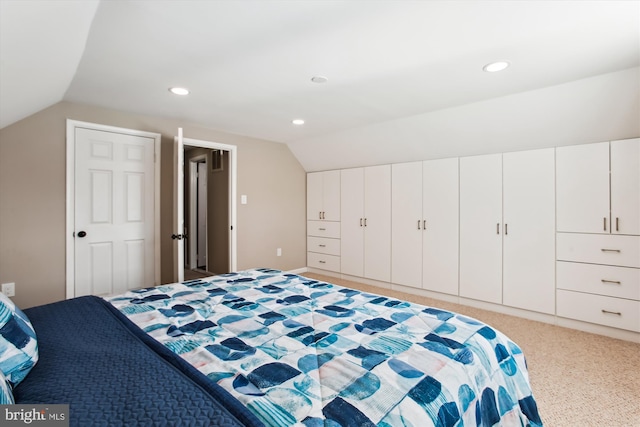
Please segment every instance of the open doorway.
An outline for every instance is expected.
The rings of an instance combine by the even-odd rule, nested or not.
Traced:
[[[229,153],[224,150],[192,146],[184,145],[184,228],[186,232],[186,242],[184,254],[185,276],[186,280],[214,275],[229,272],[229,202]]]
[[[208,197],[207,212],[207,271],[218,273],[237,271],[237,237],[235,227],[236,220],[237,146],[193,139],[183,137],[181,127],[175,138],[174,167],[175,179],[174,184],[174,215],[175,225],[174,232],[171,237],[174,241],[175,280],[180,282],[185,280],[185,244],[188,240],[188,203],[185,203],[185,180],[189,180],[188,169],[188,158],[206,154],[207,158],[207,192],[220,191],[216,197]],[[223,219],[211,220],[212,215]],[[215,240],[215,244],[211,244],[211,239]]]
[[[189,175],[184,181],[186,186],[184,193],[185,197],[184,205],[187,217],[185,223],[187,230],[187,245],[185,249],[185,269],[200,274],[196,275],[185,271],[185,278],[189,276],[212,275],[207,266],[207,234],[208,212],[208,157],[207,153],[191,157],[187,151],[185,155],[186,170]]]

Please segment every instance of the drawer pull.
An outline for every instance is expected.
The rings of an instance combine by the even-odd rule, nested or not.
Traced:
[[[317,230],[322,231],[326,231],[326,228],[320,228]]]
[[[322,264],[326,264],[326,261],[320,260],[319,263]]]
[[[621,285],[621,282],[619,281],[615,281],[603,279],[601,279],[602,284],[603,283],[607,283]]]
[[[620,312],[616,312],[610,311],[603,309],[602,308],[602,313],[609,314],[618,315],[616,316],[620,316],[623,314]]]
[[[323,248],[327,246],[323,244],[319,244],[318,246]],[[603,281],[604,283],[604,280]]]
[[[600,250],[603,252],[610,252],[619,253],[622,251],[618,249],[608,249],[604,248]]]

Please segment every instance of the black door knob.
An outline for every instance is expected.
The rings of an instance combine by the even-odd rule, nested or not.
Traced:
[[[81,231],[77,233],[77,236],[81,238],[85,237],[87,233],[85,231]]]

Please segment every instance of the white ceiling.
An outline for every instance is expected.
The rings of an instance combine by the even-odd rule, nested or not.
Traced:
[[[331,0],[115,1],[0,0],[0,128],[62,100],[175,119],[223,131],[290,144],[348,130],[573,81],[640,66],[640,1],[465,1]],[[481,67],[490,61],[508,59],[513,65],[502,73],[484,73]],[[186,86],[192,91],[188,97],[177,97],[166,90],[171,86]],[[328,83],[318,84],[310,81],[315,74],[328,77]],[[305,126],[292,126],[294,117],[306,120]]]

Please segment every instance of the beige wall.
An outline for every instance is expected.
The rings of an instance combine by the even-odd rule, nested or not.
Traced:
[[[305,209],[305,172],[286,145],[221,132],[196,126],[177,120],[131,114],[90,106],[61,102],[10,126],[0,130],[0,283],[16,282],[15,303],[24,308],[65,299],[65,216],[66,120],[70,119],[153,132],[162,134],[161,163],[161,272],[163,283],[174,281],[175,275],[171,235],[173,226],[173,140],[179,126],[183,128],[185,137],[238,146],[238,172],[237,195],[248,195],[248,205],[237,204],[238,269],[268,267],[289,270],[306,266]],[[275,256],[277,247],[282,248],[282,257]]]

